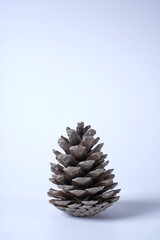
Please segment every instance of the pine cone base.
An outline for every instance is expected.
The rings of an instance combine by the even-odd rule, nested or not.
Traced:
[[[80,204],[73,203],[67,206],[60,206],[53,204],[54,205],[60,210],[69,214],[73,216],[80,217],[93,216],[103,211],[109,207],[114,203],[104,202],[100,203],[99,204],[97,200],[96,202],[98,203],[89,203],[86,204],[81,202]],[[118,197],[117,196],[116,201],[120,198]],[[60,204],[62,204],[61,202]]]
[[[101,150],[103,143],[96,145],[100,139],[92,137],[96,134],[96,130],[90,129],[90,125],[85,127],[83,122],[77,124],[76,130],[71,129],[67,127],[66,129],[69,139],[62,136],[58,141],[59,146],[64,150],[65,154],[63,154],[53,149],[53,151],[59,164],[51,163],[51,170],[53,173],[52,178],[49,178],[51,182],[57,185],[61,190],[55,190],[51,188],[48,193],[48,195],[53,198],[49,202],[60,210],[65,212],[73,216],[85,217],[86,216],[92,216],[97,214],[111,206],[114,202],[118,201],[119,197],[115,195],[120,192],[120,189],[114,190],[114,189],[118,183],[113,183],[114,174],[112,174],[113,169],[106,170],[105,167],[109,162],[104,159],[108,156],[102,153]]]

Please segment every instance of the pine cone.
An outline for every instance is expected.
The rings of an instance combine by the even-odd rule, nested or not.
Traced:
[[[107,154],[103,155],[101,150],[103,143],[96,145],[100,138],[98,137],[96,138],[92,137],[96,134],[96,130],[90,129],[90,125],[85,127],[83,122],[77,123],[76,131],[67,127],[66,129],[69,139],[62,136],[60,138],[58,141],[59,146],[64,150],[65,154],[60,153],[59,151],[53,150],[54,153],[59,164],[51,163],[51,171],[54,173],[50,179],[51,182],[57,185],[60,190],[49,189],[48,195],[53,198],[49,202],[59,209],[71,215],[76,216],[91,216],[97,214],[110,206],[120,198],[116,194],[120,192],[121,189],[113,190],[118,183],[113,183],[114,174],[112,174],[113,169],[106,170],[105,167],[110,161],[105,161]]]

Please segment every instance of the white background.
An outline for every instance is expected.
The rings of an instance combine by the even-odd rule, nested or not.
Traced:
[[[123,0],[79,0],[72,1],[50,0],[37,1],[33,0],[22,1],[0,0],[0,132],[0,240],[29,240],[36,239],[40,240],[87,239],[132,239],[136,240],[151,239],[160,240],[160,137],[160,4],[158,0],[143,1]],[[97,130],[97,134],[105,144],[103,148],[104,153],[108,153],[109,167],[113,169],[121,190],[121,199],[108,210],[92,218],[77,218],[71,217],[58,210],[48,203],[47,191],[52,185],[48,179],[51,175],[49,163],[55,161],[52,152],[52,147],[59,149],[57,139],[62,135],[66,136],[65,127],[69,126],[75,128],[78,121],[83,121]]]

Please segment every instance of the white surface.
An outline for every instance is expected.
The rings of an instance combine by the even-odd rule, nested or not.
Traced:
[[[156,240],[160,238],[160,192],[159,183],[160,153],[159,149],[160,135],[160,75],[159,71],[160,61],[160,1],[37,1],[6,1],[0,1],[0,106],[1,110],[0,163],[0,239],[6,240],[33,239],[68,239],[86,239],[87,233],[90,239],[132,239],[136,240],[151,239]],[[49,162],[55,160],[51,150],[53,147],[59,149],[57,140],[61,134],[65,135],[65,126],[75,127],[77,121],[83,121],[97,130],[97,134],[105,144],[103,148],[104,153],[108,153],[110,162],[109,167],[115,169],[116,178],[122,191],[120,201],[114,205],[107,211],[93,218],[72,218],[57,210],[48,203],[47,191],[52,186],[48,179],[51,176]]]
[[[1,239],[25,239],[23,240],[32,239],[56,239],[60,240],[67,239],[103,239],[101,240],[110,239],[152,239],[159,240],[160,208],[160,199],[149,198],[142,199],[128,198],[122,199],[107,210],[102,213],[91,218],[83,218],[73,217],[62,212],[53,207],[42,200],[29,200],[19,197],[9,201],[4,205],[7,209],[7,211],[1,215],[2,220],[1,225]]]

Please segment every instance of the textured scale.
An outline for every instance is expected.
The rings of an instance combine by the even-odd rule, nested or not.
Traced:
[[[52,198],[49,202],[59,209],[71,215],[80,217],[96,215],[110,206],[120,198],[116,195],[120,192],[120,189],[114,190],[117,185],[118,184],[113,182],[114,174],[112,174],[113,169],[105,169],[106,165],[108,165],[109,161],[104,159],[108,156],[102,152],[103,143],[97,144],[100,138],[94,138],[96,131],[92,129],[90,125],[84,126],[84,122],[79,122],[77,126],[76,130],[68,128],[67,126],[66,130],[68,137],[68,139],[62,136],[60,138],[58,141],[59,146],[63,149],[64,153],[62,153],[53,149],[53,153],[54,153],[58,162],[57,164],[53,163],[50,163],[51,167],[51,171],[53,172],[52,176],[49,180],[53,183],[56,184],[59,190],[49,189],[48,195]]]

